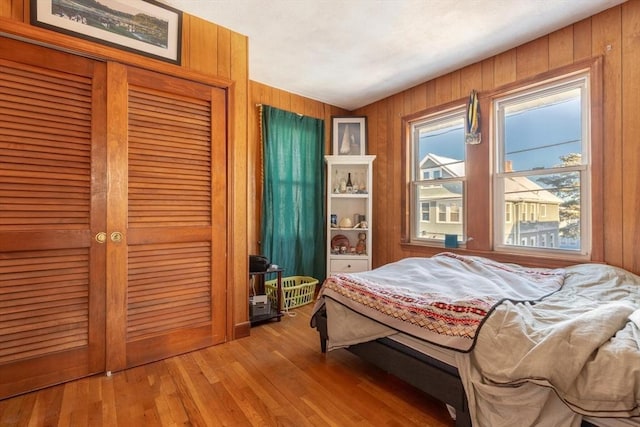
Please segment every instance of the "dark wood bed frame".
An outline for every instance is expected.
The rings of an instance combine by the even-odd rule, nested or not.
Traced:
[[[456,414],[455,427],[472,427],[466,395],[458,370],[454,367],[387,338],[382,338],[377,340],[350,346],[347,350],[387,372],[399,378],[438,400],[455,408]],[[326,312],[323,308],[314,315],[315,327],[319,331],[321,351],[326,354],[328,337]],[[581,427],[597,427],[587,421],[583,421]]]

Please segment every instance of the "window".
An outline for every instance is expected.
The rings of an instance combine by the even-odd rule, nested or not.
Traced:
[[[458,202],[452,202],[449,206],[449,221],[453,223],[460,223],[461,221],[461,212],[460,203]]]
[[[459,200],[454,200],[452,201],[442,202],[438,203],[438,223],[461,223],[461,208]]]
[[[465,106],[461,105],[450,110],[420,117],[409,123],[411,155],[411,222],[410,239],[414,242],[443,241],[446,234],[455,234],[461,242],[464,238],[464,205],[465,159],[464,127],[465,123]],[[434,221],[430,221],[430,209],[433,209]]]
[[[513,92],[494,98],[492,103],[495,131],[494,139],[496,158],[494,174],[494,187],[495,248],[512,250],[525,247],[527,251],[552,248],[557,240],[561,245],[555,249],[587,255],[590,245],[590,187],[589,182],[590,154],[590,119],[589,74],[582,73]],[[519,215],[513,215],[506,207],[511,204],[520,209]]]
[[[429,222],[430,220],[430,202],[426,201],[428,202],[422,202],[421,205],[422,206],[421,211],[421,220],[424,222]]]

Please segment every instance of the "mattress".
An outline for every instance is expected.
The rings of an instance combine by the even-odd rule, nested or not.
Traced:
[[[416,338],[402,333],[399,333],[388,336],[387,338],[392,340],[442,362],[457,368],[456,363],[454,350],[445,348]]]

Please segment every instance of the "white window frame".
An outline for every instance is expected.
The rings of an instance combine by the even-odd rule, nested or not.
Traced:
[[[551,79],[495,96],[492,103],[492,112],[493,116],[492,127],[495,159],[493,172],[494,202],[493,206],[494,212],[494,250],[498,251],[528,254],[561,254],[566,257],[574,257],[585,259],[590,258],[592,233],[591,210],[591,183],[590,176],[592,160],[591,155],[591,102],[590,98],[591,84],[589,71],[581,71],[571,74]],[[510,102],[535,97],[537,93],[567,90],[577,87],[581,88],[582,112],[582,164],[578,165],[513,172],[505,170],[505,162],[502,128],[502,118],[499,112],[501,106]],[[522,246],[504,244],[505,213],[504,178],[511,176],[523,176],[546,175],[564,172],[577,172],[580,176],[580,193],[581,215],[580,246],[579,250],[571,250],[561,249],[555,246],[554,238],[550,234],[549,247],[542,248],[527,247],[524,241]],[[519,215],[528,215],[525,211]]]
[[[442,245],[444,238],[444,233],[442,239],[432,238],[419,234],[419,224],[425,222],[421,220],[421,211],[417,212],[417,196],[420,186],[443,186],[450,182],[461,183],[463,193],[460,208],[460,222],[450,222],[450,208],[446,208],[446,221],[440,221],[439,200],[434,204],[430,222],[448,224],[462,224],[462,242],[466,241],[466,220],[465,216],[466,194],[466,176],[449,178],[440,173],[440,176],[436,177],[435,168],[424,169],[429,172],[430,179],[425,179],[424,172],[419,181],[415,179],[421,173],[417,168],[417,161],[419,145],[415,139],[419,128],[430,122],[446,121],[452,118],[464,118],[466,114],[466,105],[463,104],[432,113],[410,121],[409,125],[411,153],[410,164],[411,183],[410,202],[410,220],[409,239],[411,243]],[[466,153],[463,161],[466,162]]]

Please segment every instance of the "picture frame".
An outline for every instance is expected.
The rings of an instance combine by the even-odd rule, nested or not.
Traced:
[[[103,44],[179,65],[181,60],[182,12],[153,0],[70,0],[30,0],[30,21],[32,25]]]
[[[367,123],[366,116],[332,116],[332,139],[333,155],[356,155],[361,156],[366,154],[366,130]]]

